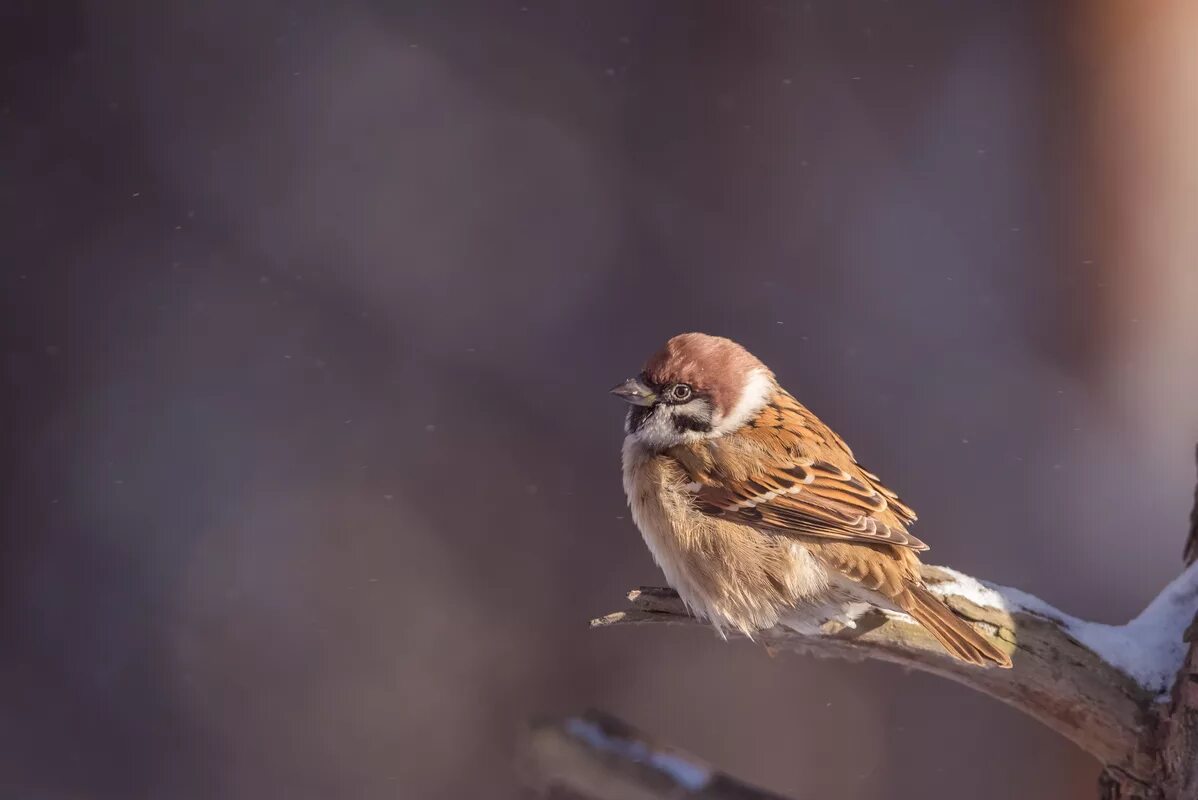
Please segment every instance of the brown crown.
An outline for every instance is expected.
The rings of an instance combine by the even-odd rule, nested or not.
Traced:
[[[662,349],[647,361],[643,374],[649,382],[659,387],[679,383],[689,384],[696,392],[711,397],[716,413],[725,413],[736,404],[753,370],[767,370],[761,362],[744,348],[730,339],[699,333],[685,333],[672,337]]]

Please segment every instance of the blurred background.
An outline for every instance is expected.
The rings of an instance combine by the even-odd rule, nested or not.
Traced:
[[[885,665],[777,657],[701,630],[587,629],[587,619],[620,608],[627,588],[662,581],[627,514],[619,476],[622,405],[606,393],[674,332],[699,329],[741,340],[919,511],[933,561],[1022,588],[1085,617],[1117,623],[1131,617],[1179,570],[1198,439],[1198,51],[1191,45],[1198,7],[1190,3],[704,2],[392,2],[9,2],[0,7],[0,320],[4,414],[0,652],[0,794],[36,798],[525,798],[512,758],[526,717],[597,706],[762,786],[800,798],[1091,798],[1099,766],[1036,722],[952,683]]]

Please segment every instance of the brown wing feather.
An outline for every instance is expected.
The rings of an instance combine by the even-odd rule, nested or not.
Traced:
[[[895,598],[897,605],[931,634],[951,653],[961,660],[981,666],[991,663],[1002,668],[1011,668],[1012,662],[1010,656],[991,643],[956,614],[938,598],[922,586],[912,586],[908,591]]]
[[[889,546],[833,543],[815,543],[809,548],[821,561],[864,588],[882,595],[895,607],[909,614],[952,654],[963,661],[982,666],[991,663],[1003,668],[1011,668],[1010,657],[969,625],[924,586],[918,570],[918,557],[908,549]]]
[[[737,434],[681,446],[671,452],[699,486],[695,499],[696,506],[705,513],[776,532],[833,539],[892,544],[924,551],[928,546],[907,531],[905,526],[916,519],[914,512],[872,474],[859,466],[845,442],[785,391],[781,391]]]
[[[809,537],[807,547],[823,563],[868,591],[874,592],[910,615],[956,657],[972,664],[992,663],[1010,668],[1010,658],[979,634],[923,586],[916,552],[928,547],[905,529],[917,516],[872,473],[860,467],[846,443],[790,395],[780,389],[760,413],[735,434],[676,447],[670,452],[697,485],[694,504],[704,513],[729,519],[770,532]]]

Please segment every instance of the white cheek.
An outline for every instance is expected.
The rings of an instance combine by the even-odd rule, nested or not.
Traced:
[[[720,418],[716,423],[711,435],[719,435],[735,431],[762,409],[773,393],[774,385],[773,380],[769,373],[759,369],[751,375],[736,405]]]
[[[710,404],[706,399],[700,398],[696,398],[686,403],[675,406],[676,412],[698,419],[710,421],[712,414]]]
[[[677,431],[670,411],[667,407],[659,405],[655,407],[636,432],[630,434],[639,442],[651,450],[663,450],[683,443],[695,441],[704,438],[709,434],[693,431]]]

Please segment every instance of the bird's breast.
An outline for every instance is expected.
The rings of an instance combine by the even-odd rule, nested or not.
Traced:
[[[632,517],[655,561],[662,570],[668,582],[697,614],[706,615],[706,604],[702,588],[695,585],[691,575],[694,528],[699,521],[690,519],[696,513],[684,488],[685,480],[681,469],[669,459],[646,450],[630,436],[625,443],[623,458],[623,473],[624,487]]]
[[[630,437],[626,440],[623,455],[624,486],[634,522],[666,579],[696,615],[712,620],[718,627],[731,627],[747,633],[774,626],[780,614],[801,601],[822,594],[829,584],[824,566],[796,539],[759,532],[750,527],[703,514],[694,507],[689,476],[673,458],[649,451]]]

